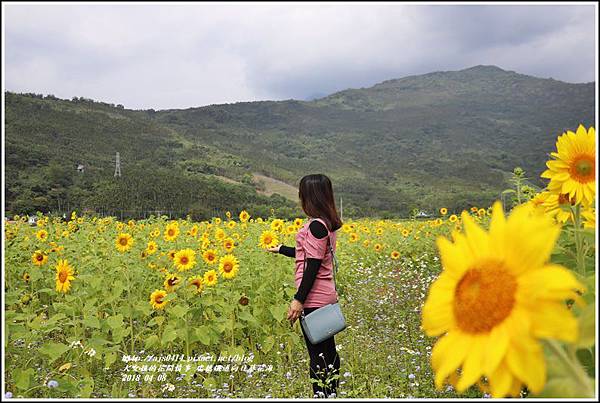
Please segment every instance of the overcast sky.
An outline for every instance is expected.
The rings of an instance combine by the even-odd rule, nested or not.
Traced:
[[[3,4],[5,52],[5,87],[8,91],[53,94],[61,98],[81,96],[137,109],[185,108],[210,104],[257,100],[310,99],[348,88],[368,87],[388,79],[443,70],[457,70],[480,64],[494,65],[521,73],[571,82],[595,81],[595,5],[451,5],[359,4],[262,3],[246,4],[115,4],[41,5]]]

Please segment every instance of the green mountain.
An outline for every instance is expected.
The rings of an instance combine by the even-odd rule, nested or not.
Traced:
[[[6,94],[6,210],[16,211],[31,208],[31,200],[37,200],[36,208],[55,209],[66,200],[97,209],[169,209],[183,211],[193,208],[202,216],[228,209],[255,208],[255,214],[267,214],[272,206],[281,215],[299,214],[294,195],[301,176],[321,171],[331,177],[337,197],[343,197],[344,216],[403,216],[416,207],[432,211],[442,206],[457,210],[473,205],[489,205],[507,185],[506,179],[515,166],[523,167],[534,184],[544,186],[538,179],[557,136],[567,129],[575,129],[581,123],[588,127],[594,124],[594,83],[574,84],[528,76],[490,66],[478,66],[458,71],[438,72],[386,81],[369,88],[347,90],[310,101],[244,102],[178,110],[136,111],[80,98],[69,101],[29,94]],[[114,153],[120,151],[123,177],[114,179]],[[85,164],[84,174],[76,172],[76,164]],[[266,197],[275,190],[292,200],[274,194]]]

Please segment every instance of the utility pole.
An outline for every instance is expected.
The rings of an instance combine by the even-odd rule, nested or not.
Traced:
[[[118,151],[117,153],[116,151],[116,161],[114,177],[121,177],[120,157],[119,152]]]

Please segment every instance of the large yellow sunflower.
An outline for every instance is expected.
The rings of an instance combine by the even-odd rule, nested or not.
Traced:
[[[203,252],[202,256],[205,262],[210,265],[216,263],[217,259],[217,251],[213,249],[208,249]]]
[[[173,241],[176,239],[180,232],[179,226],[177,222],[172,222],[168,224],[167,225],[164,232],[164,237],[163,237],[165,241]]]
[[[32,262],[34,265],[41,266],[47,263],[48,257],[48,256],[44,254],[41,250],[36,250],[32,256]]]
[[[277,235],[273,232],[268,230],[263,232],[262,231],[259,242],[259,246],[266,249],[267,248],[273,247],[277,245],[278,244],[278,240]]]
[[[134,241],[131,235],[127,233],[120,233],[115,241],[115,245],[117,249],[121,252],[125,252],[132,247]]]
[[[75,280],[73,268],[68,264],[67,260],[59,259],[56,266],[56,291],[65,293],[69,291],[71,284],[71,280]]]
[[[235,241],[231,238],[229,237],[223,240],[223,247],[227,252],[231,252],[235,247]]]
[[[37,230],[36,236],[39,240],[46,241],[48,237],[48,233],[46,230],[42,229],[38,231]]]
[[[166,291],[158,289],[151,293],[150,299],[150,303],[154,309],[155,309],[159,310],[164,308],[168,301],[165,300],[167,293]]]
[[[246,210],[242,210],[239,215],[239,218],[241,222],[247,222],[250,217],[250,215]]]
[[[205,273],[203,277],[205,285],[208,286],[212,286],[216,285],[217,281],[217,274],[215,270],[210,270]]]
[[[178,267],[179,271],[189,270],[195,266],[196,262],[195,255],[195,250],[188,248],[178,251],[174,256],[174,264]]]
[[[219,270],[222,276],[226,279],[230,279],[236,276],[239,266],[238,261],[236,257],[230,254],[224,256],[220,259],[219,266]]]
[[[595,194],[595,171],[596,166],[595,153],[595,129],[591,126],[588,131],[580,124],[575,134],[570,130],[558,137],[556,144],[557,151],[550,154],[557,159],[546,162],[548,169],[542,173],[541,177],[550,179],[548,190],[554,193],[565,193],[577,204],[581,203],[586,206],[592,205]]]
[[[221,228],[217,228],[215,231],[215,239],[222,241],[226,236],[226,235],[225,231]]]
[[[572,342],[578,339],[578,323],[563,301],[571,298],[579,299],[575,291],[583,288],[571,272],[562,266],[547,263],[561,228],[545,215],[531,214],[531,207],[523,205],[516,207],[506,220],[500,202],[494,203],[489,232],[478,226],[469,214],[463,213],[461,217],[466,234],[453,233],[454,243],[443,237],[436,239],[444,270],[430,288],[422,313],[422,327],[428,336],[441,336],[432,350],[432,367],[435,372],[435,385],[439,390],[447,378],[453,375],[458,367],[463,368],[456,384],[457,391],[462,392],[475,383],[483,376],[487,377],[492,395],[498,397],[517,395],[524,383],[534,393],[540,393],[545,384],[546,368],[542,347],[538,342],[538,338],[551,338]]]
[[[158,247],[157,243],[154,241],[149,241],[147,245],[146,251],[148,254],[149,255],[153,254],[157,251]]]
[[[271,224],[270,227],[272,231],[280,232],[283,230],[284,226],[284,221],[281,219],[274,219]]]
[[[189,230],[187,234],[193,237],[196,237],[198,233],[198,227],[197,225],[193,225],[191,229]]]

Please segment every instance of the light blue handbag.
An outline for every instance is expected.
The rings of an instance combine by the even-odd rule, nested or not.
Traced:
[[[338,301],[319,308],[306,315],[302,312],[300,319],[301,325],[307,337],[312,344],[317,344],[333,336],[346,328],[346,323]],[[338,263],[330,244],[328,235],[328,246],[333,258],[333,275],[334,285],[337,294],[337,287],[335,284],[335,274],[337,270]]]

